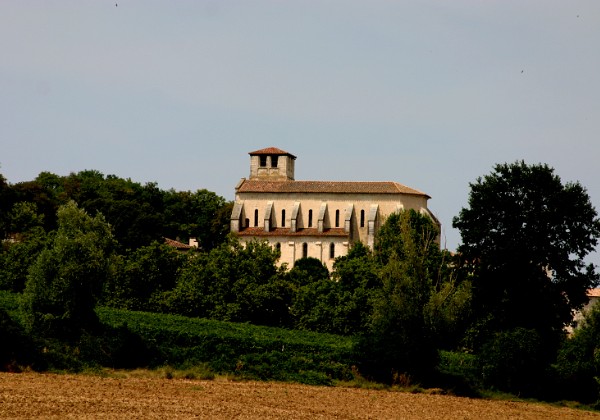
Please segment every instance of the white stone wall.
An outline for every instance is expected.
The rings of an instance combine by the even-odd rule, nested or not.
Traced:
[[[347,209],[353,204],[353,215],[351,221],[352,241],[360,240],[366,244],[369,214],[372,204],[378,204],[376,230],[380,227],[387,216],[402,209],[413,209],[420,211],[427,208],[427,199],[423,196],[419,196],[395,194],[315,194],[311,195],[296,193],[281,194],[259,193],[245,193],[236,195],[236,201],[244,202],[241,217],[241,229],[248,227],[245,222],[247,218],[251,227],[255,227],[254,211],[258,209],[258,227],[264,228],[265,211],[268,203],[272,201],[271,228],[284,227],[291,228],[291,219],[295,203],[300,201],[300,210],[297,220],[297,229],[309,228],[309,211],[312,210],[312,228],[318,228],[319,214],[323,202],[327,204],[323,228],[327,229],[336,227],[336,210],[339,210],[339,222],[337,227],[343,228]],[[360,226],[361,210],[365,212],[365,221],[364,226]],[[282,224],[282,210],[285,210],[286,223]]]
[[[305,242],[307,245],[307,257],[316,258],[326,265],[330,272],[333,270],[333,264],[336,257],[348,255],[349,243],[345,238],[335,237],[326,237],[295,236],[293,237],[275,236],[261,237],[255,238],[242,236],[239,240],[243,243],[255,240],[264,241],[274,248],[279,244],[280,251],[281,255],[279,261],[279,265],[286,263],[289,269],[293,267],[296,260],[303,257],[303,247]],[[331,259],[330,249],[332,243],[334,246],[334,255]]]

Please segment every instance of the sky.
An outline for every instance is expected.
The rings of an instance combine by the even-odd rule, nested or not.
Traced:
[[[478,1],[326,0],[314,1],[218,0],[170,1],[138,0],[0,0],[0,173],[11,183],[33,180],[42,170],[61,175],[91,169],[144,183],[155,182],[161,189],[190,190],[206,189],[233,201],[236,182],[249,175],[249,151],[275,146],[296,156],[296,180],[396,181],[431,195],[429,206],[442,223],[442,244],[452,251],[460,244],[460,233],[452,227],[452,218],[468,205],[469,184],[492,171],[495,164],[523,160],[528,164],[547,163],[564,182],[580,182],[587,190],[596,209],[600,209],[600,0]],[[593,263],[600,264],[599,252],[590,256]]]

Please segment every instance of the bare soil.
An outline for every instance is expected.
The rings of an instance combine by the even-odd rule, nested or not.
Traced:
[[[219,419],[479,419],[600,419],[600,414],[586,411],[530,403],[463,398],[443,395],[412,394],[401,392],[334,387],[321,387],[292,384],[260,382],[241,382],[218,379],[210,381],[137,377],[106,377],[82,375],[66,375],[27,373],[0,373],[0,418],[73,419],[179,419],[196,418]]]

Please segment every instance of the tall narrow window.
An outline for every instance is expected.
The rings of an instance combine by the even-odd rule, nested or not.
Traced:
[[[365,213],[364,209],[362,209],[360,215],[360,227],[364,227],[365,223]]]
[[[302,254],[303,258],[307,258],[308,256],[308,247],[307,243],[303,243],[302,248]]]
[[[339,219],[340,213],[339,208],[337,211],[336,209],[335,218],[335,226],[336,228],[339,227]]]
[[[310,211],[309,209],[308,218],[308,227],[312,227],[313,212],[312,208]]]
[[[247,218],[245,220],[245,227],[250,227],[250,220],[251,219]]]
[[[267,165],[267,156],[265,155],[261,155],[260,157],[259,155],[260,162],[260,166],[262,167],[266,167]]]
[[[278,165],[278,157],[277,155],[273,155],[272,157],[271,155],[271,166],[272,168],[276,168]]]
[[[334,259],[335,257],[335,245],[332,241],[332,243],[330,243],[329,255],[330,259]]]
[[[275,247],[278,253],[281,254],[281,243],[277,242]]]
[[[281,218],[281,227],[285,227],[285,220],[286,214],[285,209],[282,209]]]
[[[258,227],[258,209],[255,209],[254,214],[254,227]]]

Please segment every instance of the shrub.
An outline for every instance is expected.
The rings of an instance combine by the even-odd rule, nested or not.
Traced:
[[[542,341],[537,331],[521,328],[497,333],[483,345],[479,355],[479,363],[484,385],[504,391],[519,394],[526,394],[532,396],[539,395],[546,373],[547,362],[542,347]]]

